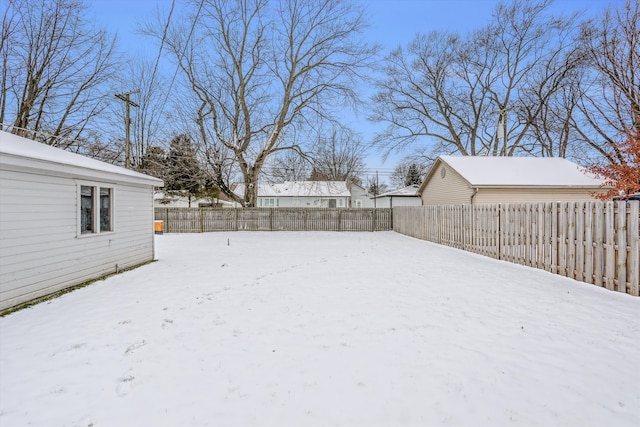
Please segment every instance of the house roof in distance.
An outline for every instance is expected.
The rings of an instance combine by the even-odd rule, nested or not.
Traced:
[[[259,184],[259,189],[258,193],[259,197],[350,197],[351,194],[345,181],[286,181],[282,183],[270,184]]]
[[[3,158],[1,163],[6,164],[11,157],[15,166],[28,167],[28,162],[36,161],[40,164],[37,170],[56,170],[62,173],[73,173],[89,177],[99,174],[102,178],[109,177],[118,177],[122,180],[141,182],[156,186],[163,186],[162,180],[124,168],[51,146],[0,130],[0,154]]]
[[[441,161],[452,168],[474,187],[542,187],[557,188],[564,187],[595,188],[600,187],[603,181],[594,175],[589,173],[582,167],[564,158],[518,157],[460,156],[440,156],[436,161],[427,175],[425,182],[431,177]]]
[[[411,185],[409,186],[395,190],[386,192],[378,195],[374,198],[389,197],[419,197],[418,193],[419,185]]]

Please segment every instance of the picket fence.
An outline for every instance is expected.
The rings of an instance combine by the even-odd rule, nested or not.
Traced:
[[[499,259],[545,270],[580,281],[639,296],[640,257],[639,202],[570,202],[563,203],[476,205],[401,207],[393,208],[394,231],[418,238]]]
[[[194,233],[218,231],[237,231],[242,230],[255,231],[392,231],[392,209],[385,209],[303,208],[239,208],[235,209],[197,208],[155,208],[155,220],[162,220],[164,224],[164,231],[170,233]]]

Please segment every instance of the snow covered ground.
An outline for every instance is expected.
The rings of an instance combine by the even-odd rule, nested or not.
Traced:
[[[159,236],[156,241],[158,261],[0,319],[0,426],[377,426],[640,426],[640,299],[516,265],[512,265],[388,232],[350,233],[242,232]]]

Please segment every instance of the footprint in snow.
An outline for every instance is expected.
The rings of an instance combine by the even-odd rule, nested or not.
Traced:
[[[87,417],[83,417],[82,419],[74,424],[74,427],[94,427],[95,424],[93,422],[91,418]]]
[[[162,324],[162,329],[165,329],[172,326],[173,324],[173,320],[171,319],[164,319],[163,323]]]
[[[118,383],[115,392],[119,397],[123,397],[127,395],[130,391],[133,385],[135,378],[130,371],[126,374],[118,379]]]
[[[146,341],[145,340],[141,340],[128,346],[124,354],[126,355],[130,354],[134,352],[138,349],[146,345]]]

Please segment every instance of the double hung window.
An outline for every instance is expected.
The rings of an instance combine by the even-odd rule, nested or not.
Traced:
[[[81,235],[96,234],[113,231],[113,188],[94,185],[80,185],[79,189],[80,197],[79,205],[80,209],[79,215],[80,219],[79,223]]]

